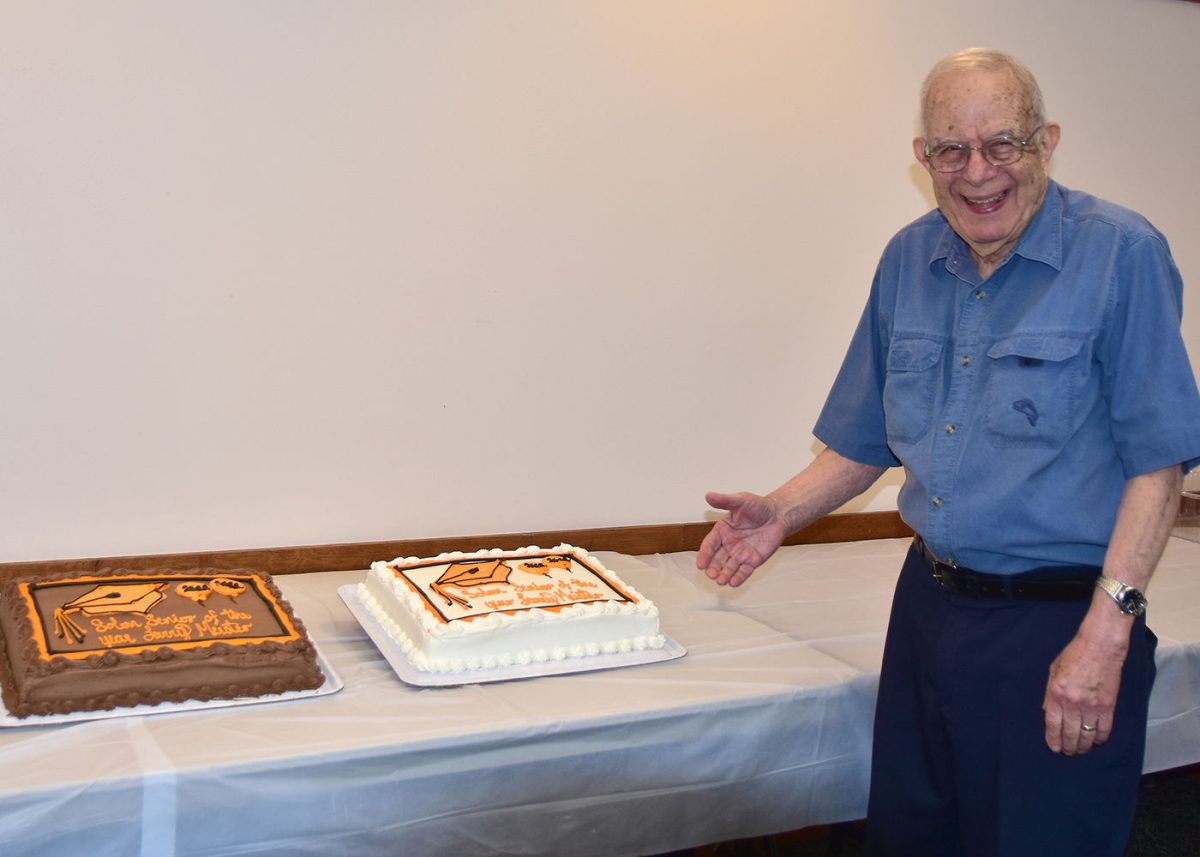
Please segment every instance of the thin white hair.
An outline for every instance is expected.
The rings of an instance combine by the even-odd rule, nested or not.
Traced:
[[[973,47],[959,51],[944,58],[934,65],[924,80],[920,95],[922,135],[928,138],[929,97],[934,86],[943,78],[956,72],[967,70],[1007,71],[1013,75],[1021,90],[1025,119],[1030,130],[1044,125],[1046,121],[1044,101],[1041,90],[1032,72],[1023,64],[1008,54],[992,49]]]

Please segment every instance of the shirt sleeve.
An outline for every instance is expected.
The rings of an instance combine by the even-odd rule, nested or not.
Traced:
[[[1182,313],[1182,281],[1165,240],[1158,234],[1136,237],[1123,250],[1110,326],[1099,350],[1104,366],[1105,392],[1110,408],[1113,438],[1127,479],[1180,463],[1187,471],[1200,464],[1200,396],[1180,329]]]
[[[842,364],[813,431],[818,440],[845,457],[863,464],[886,467],[898,466],[899,462],[888,446],[883,401],[886,359],[886,337],[880,311],[880,297],[881,271],[877,270],[869,297]]]

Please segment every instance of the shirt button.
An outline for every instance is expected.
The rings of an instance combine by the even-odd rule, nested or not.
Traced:
[[[971,361],[969,356],[964,355],[961,359],[961,365],[965,367],[970,365]]]
[[[986,293],[984,290],[980,290],[975,293],[976,300],[982,300],[986,298]]]
[[[939,496],[935,496],[931,501],[933,506],[940,508],[943,504],[943,499]]]
[[[956,429],[956,425],[952,423],[946,425],[945,430],[947,434],[951,434],[955,433]]]

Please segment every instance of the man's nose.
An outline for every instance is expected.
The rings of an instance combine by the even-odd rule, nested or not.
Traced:
[[[972,147],[968,152],[968,161],[963,171],[968,180],[976,183],[990,177],[998,168],[987,161],[981,150]]]

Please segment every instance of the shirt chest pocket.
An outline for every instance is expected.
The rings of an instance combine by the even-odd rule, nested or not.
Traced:
[[[1084,377],[1082,352],[1083,339],[1078,337],[1026,335],[1011,337],[997,342],[987,351],[989,375],[985,395],[985,411],[989,438],[996,444],[1002,446],[1056,446],[1071,433]]]
[[[930,428],[936,380],[944,344],[935,340],[914,338],[908,339],[900,338],[893,341],[888,351],[883,395],[887,436],[890,444],[911,444],[921,439]]]

